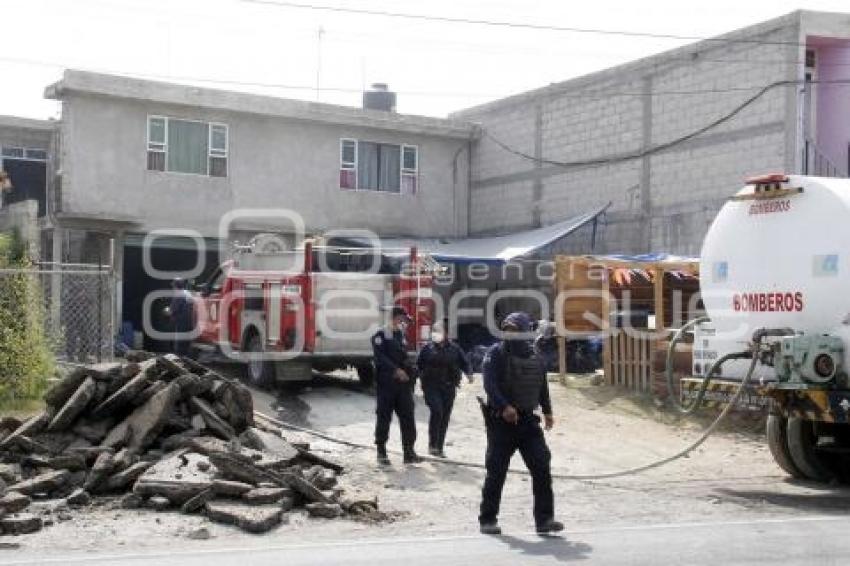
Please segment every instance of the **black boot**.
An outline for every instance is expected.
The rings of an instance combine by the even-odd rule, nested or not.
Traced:
[[[390,465],[391,463],[387,454],[386,447],[384,444],[377,444],[377,460],[380,465]]]
[[[543,535],[551,534],[560,532],[564,530],[564,525],[560,522],[553,519],[549,519],[541,524],[536,525],[536,529],[537,533]]]
[[[422,459],[416,454],[412,446],[404,448],[404,458],[403,460],[405,464],[414,464],[421,463]]]

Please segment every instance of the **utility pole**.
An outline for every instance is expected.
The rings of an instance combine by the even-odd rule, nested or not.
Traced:
[[[320,99],[320,91],[322,55],[322,39],[325,32],[324,28],[320,25],[317,31],[317,59],[316,82],[316,100],[319,101]]]

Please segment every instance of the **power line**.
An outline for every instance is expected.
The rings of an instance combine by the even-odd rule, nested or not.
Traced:
[[[589,159],[570,161],[562,161],[544,158],[539,158],[514,148],[494,136],[487,129],[482,128],[483,135],[507,152],[533,162],[567,168],[601,166],[643,158],[662,152],[699,136],[729,121],[758,100],[768,92],[776,88],[784,86],[794,86],[802,84],[821,84],[850,85],[850,80],[828,81],[812,81],[782,80],[767,85],[726,114],[704,126],[687,134],[674,139],[645,149]]]
[[[739,39],[686,35],[603,29],[599,28],[584,28],[520,22],[444,16],[355,8],[273,0],[240,0],[246,3],[316,11],[331,12],[423,21],[514,28],[541,31],[549,31],[604,35],[692,41],[706,41],[733,44],[754,44],[796,46],[806,46],[796,41],[771,41],[751,39]]]
[[[554,51],[563,54],[575,55],[575,51],[571,49],[554,48],[549,44],[542,45],[538,44],[530,45],[513,46],[506,44],[499,46],[455,40],[448,41],[437,37],[438,43],[436,47],[442,48],[447,47],[470,48],[474,50],[490,53],[499,53],[518,50],[550,53]],[[700,52],[694,51],[690,55],[680,56],[663,55],[663,62],[680,62],[696,64],[710,63],[719,64],[776,65],[805,65],[806,61],[794,58],[784,59],[730,59],[726,58],[718,59],[704,57]],[[334,31],[329,34],[336,43],[358,43],[364,39],[374,39],[374,34]],[[836,62],[817,62],[817,68],[828,67],[850,67],[850,62]],[[435,42],[422,39],[412,42],[409,37],[404,40],[407,45],[413,44],[426,45],[433,49]],[[585,55],[593,56],[618,57],[614,54],[594,52],[584,50]],[[636,61],[634,59],[625,63]]]
[[[48,61],[0,56],[0,61],[55,68],[67,68],[96,73],[110,74],[157,80],[195,82],[234,86],[281,89],[285,90],[316,91],[316,85],[237,80],[206,77],[121,71],[91,67],[83,67]],[[559,93],[556,97],[580,100],[597,100],[609,98],[633,97],[682,96],[713,94],[726,94],[757,91],[763,88],[763,84],[737,87],[697,89],[693,90],[662,90],[650,92],[634,91],[589,90],[572,93]],[[518,95],[486,93],[403,90],[397,92],[404,95],[428,97],[452,97],[457,98],[470,97],[499,99]],[[359,94],[363,93],[362,88],[350,87],[328,87],[319,87],[320,91]],[[810,81],[811,83],[846,85],[843,81]]]
[[[17,64],[72,69],[96,73],[120,75],[152,79],[194,82],[200,82],[224,85],[311,91],[315,92],[318,89],[316,85],[251,81],[180,75],[169,75],[153,73],[124,71],[118,71],[111,69],[71,65],[65,63],[42,60],[0,56],[0,61]],[[498,98],[504,96],[490,93],[454,92],[431,91],[396,91],[400,94],[416,96]],[[362,88],[330,86],[326,87],[319,87],[318,90],[344,93],[362,94]]]

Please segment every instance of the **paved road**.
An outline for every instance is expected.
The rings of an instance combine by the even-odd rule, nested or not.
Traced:
[[[322,564],[366,565],[379,566],[384,564],[416,566],[485,564],[491,566],[514,564],[565,563],[575,561],[605,565],[662,564],[725,565],[758,563],[792,565],[846,564],[850,556],[850,537],[846,536],[848,516],[811,516],[746,521],[664,524],[647,526],[596,528],[576,531],[559,538],[541,538],[529,533],[509,534],[500,537],[468,536],[440,536],[352,540],[272,546],[252,543],[239,548],[212,548],[208,550],[152,554],[68,555],[53,558],[34,555],[0,556],[0,564],[17,565],[58,565],[131,566],[143,564],[162,566],[229,566],[235,564],[255,566],[310,566]]]

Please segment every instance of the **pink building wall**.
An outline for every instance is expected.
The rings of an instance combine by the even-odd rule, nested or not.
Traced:
[[[820,151],[843,173],[848,173],[848,148],[850,146],[850,40],[810,39],[809,44],[817,49],[817,79],[822,82],[816,86],[817,98],[816,113],[817,117],[816,142]],[[849,84],[826,84],[824,82],[846,80]]]

